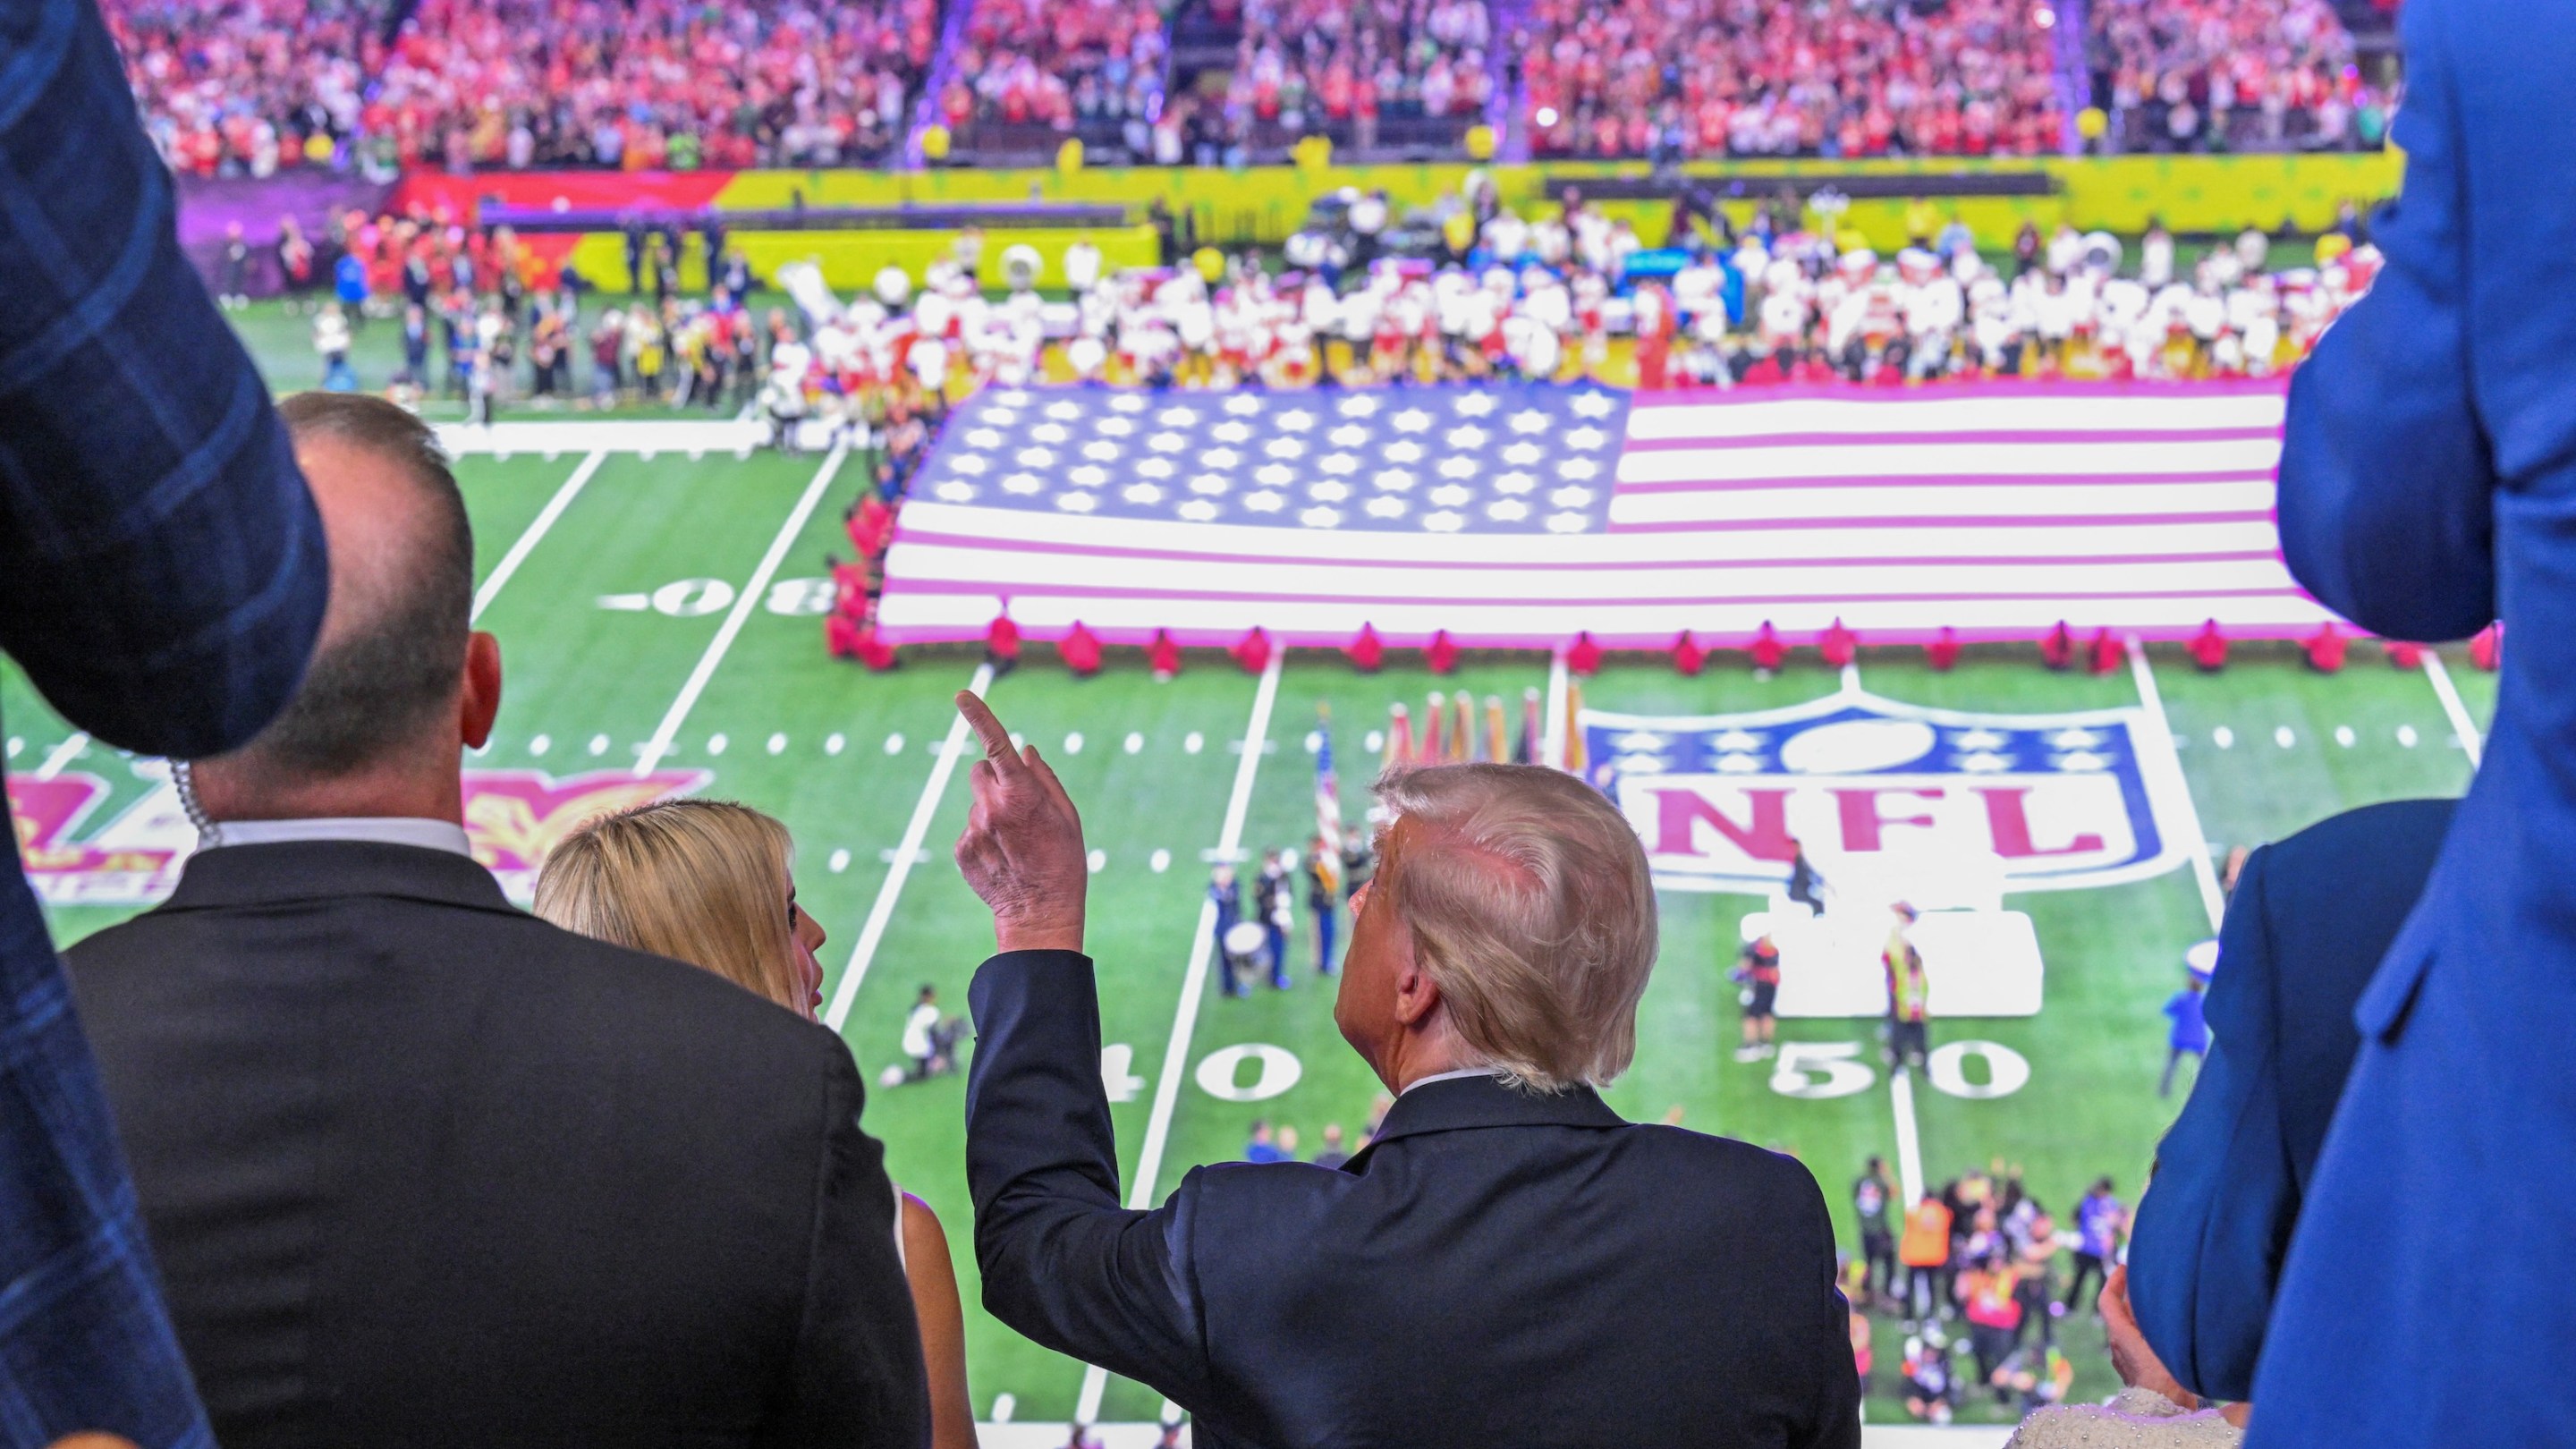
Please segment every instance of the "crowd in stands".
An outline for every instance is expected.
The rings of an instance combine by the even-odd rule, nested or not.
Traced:
[[[1321,134],[1364,151],[1374,149],[1389,123],[1421,121],[1464,123],[1484,115],[1495,83],[1487,58],[1495,39],[1491,14],[1483,0],[1249,0],[1242,10],[1242,36],[1224,100],[1223,144],[1275,146],[1307,134]]]
[[[2133,151],[2375,149],[2383,143],[2396,97],[2363,76],[2356,64],[2353,38],[2326,0],[2087,0],[2088,62],[2106,87],[2111,137],[2117,149]]]
[[[1159,0],[976,0],[936,110],[962,146],[978,144],[978,127],[1109,128],[1134,153],[1168,165],[1271,153],[1313,133],[1365,151],[1387,142],[1455,148],[1500,92],[1525,91],[1527,136],[1535,156],[1962,156],[2047,154],[2065,143],[2069,87],[2088,83],[2110,115],[2108,146],[2129,150],[2377,147],[2396,96],[2354,67],[2354,42],[2326,0],[2094,0],[2078,66],[2059,59],[2054,9],[2013,0],[1844,0],[1788,7],[1749,0],[1534,0],[1515,35],[1501,35],[1485,0],[1228,0],[1221,19],[1240,27],[1237,55],[1219,87],[1165,98],[1172,19]],[[820,6],[777,0],[707,10],[671,0],[426,0],[388,38],[380,14],[340,0],[110,0],[106,9],[151,133],[176,169],[257,176],[296,165],[663,168],[875,164],[897,151],[930,74],[941,18],[940,0],[877,0]]]
[[[972,142],[975,122],[1044,126],[1057,131],[1073,131],[1078,123],[1145,124],[1156,116],[1162,96],[1167,37],[1164,12],[1154,0],[976,0],[967,29],[967,49],[961,53],[939,104],[947,126]]]
[[[2009,0],[1964,0],[1923,8],[1897,0],[1838,0],[1824,5],[1777,5],[1755,0],[1614,0],[1535,0],[1525,61],[1533,150],[1541,156],[1912,155],[2040,154],[2058,149],[2060,128],[2047,9]]]
[[[902,141],[911,122],[910,99],[926,76],[938,35],[938,0],[880,0],[822,5],[776,0],[712,7],[659,0],[424,0],[389,39],[382,10],[338,0],[227,0],[214,4],[108,0],[105,9],[150,133],[173,169],[202,174],[266,175],[299,164],[355,166],[386,175],[403,166],[687,168],[877,163]]]

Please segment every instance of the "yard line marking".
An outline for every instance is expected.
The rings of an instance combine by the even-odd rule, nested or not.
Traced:
[[[1136,1170],[1130,1184],[1128,1208],[1141,1211],[1153,1207],[1161,1167],[1209,971],[1209,957],[1214,942],[1215,902],[1204,899]],[[1274,650],[1261,676],[1252,707],[1218,844],[1219,853],[1229,857],[1239,849],[1281,675],[1285,650]],[[1082,1384],[1074,1420],[1085,1424],[1096,1422],[1108,1377],[1106,1369],[1089,1364]]]
[[[632,775],[640,779],[652,773],[668,750],[687,717],[754,609],[759,605],[786,554],[811,517],[848,453],[845,446],[836,445],[828,454],[735,601],[734,606],[638,759]]]
[[[1560,648],[1551,654],[1539,763],[1551,768],[1564,770],[1567,758],[1567,722],[1565,718],[1570,684],[1564,650]]]
[[[2209,846],[2176,751],[2172,745],[2173,733],[2142,641],[2132,633],[2125,640],[2135,685],[2153,727],[2146,734],[2147,758],[2141,760],[2142,773],[2155,766],[2146,780],[2152,797],[2157,793],[2157,774],[2163,777],[2165,803],[2170,803],[2182,829],[2183,839],[2212,931],[2220,929],[2226,898],[2210,858]]]
[[[87,731],[76,731],[48,754],[35,773],[38,780],[53,780],[62,770],[87,749],[92,737]]]
[[[2455,731],[2461,740],[2474,770],[2482,763],[2483,736],[2469,714],[2450,676],[2445,663],[2437,651],[2427,647],[2422,653],[2423,669]]]
[[[1900,1062],[1891,1071],[1889,1081],[1893,1110],[1900,1184],[1909,1210],[1921,1201],[1926,1194],[1919,1135],[1914,1106],[1913,1082],[1909,1067]]]
[[[1861,677],[1856,661],[1843,666],[1841,670],[1841,689],[1847,693],[1858,693],[1861,689]]]
[[[608,456],[606,450],[593,450],[583,460],[506,553],[474,595],[468,622],[477,621],[541,540],[561,517]]]
[[[903,886],[917,861],[924,857],[924,842],[932,819],[964,749],[968,726],[962,714],[955,716],[896,851],[822,1021],[837,1034],[843,1026],[884,935]],[[989,662],[979,666],[966,688],[980,698],[984,696],[993,682],[994,668]]]

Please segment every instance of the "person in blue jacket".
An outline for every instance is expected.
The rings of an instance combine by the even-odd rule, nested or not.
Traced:
[[[2448,799],[2377,803],[2341,814],[2251,853],[2230,896],[2205,1007],[2216,1036],[2181,1114],[2159,1148],[2152,1182],[2133,1215],[2128,1263],[2130,1305],[2144,1338],[2182,1386],[2208,1399],[2250,1399],[2275,1291],[2319,1156],[2361,1040],[2352,1020],[2355,1003],[2422,891],[2456,808]]]
[[[2419,642],[2457,639],[2504,621],[2503,675],[2485,756],[2419,903],[2357,1005],[2360,1052],[2291,1247],[2256,1385],[2252,1446],[2564,1444],[2576,1427],[2576,1380],[2565,1372],[2566,1345],[2576,1342],[2576,1211],[2576,865],[2576,300],[2565,262],[2576,242],[2576,108],[2567,105],[2567,78],[2576,72],[2576,16],[2506,0],[2412,0],[2401,16],[2409,88],[2395,138],[2406,159],[2402,195],[2373,228],[2387,263],[2373,290],[2328,332],[2291,384],[2277,497],[2281,540],[2291,572],[2322,602],[2370,632]]]
[[[2209,1048],[2210,1036],[2204,1013],[2205,978],[2196,969],[2188,976],[2185,988],[2168,999],[2161,1011],[2171,1021],[2168,1033],[2168,1057],[2158,1089],[2159,1098],[2169,1098],[2180,1062],[2187,1054],[2195,1060],[2195,1076]]]

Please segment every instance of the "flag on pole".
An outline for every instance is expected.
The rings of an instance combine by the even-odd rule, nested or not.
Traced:
[[[1505,711],[1499,695],[1488,695],[1485,702],[1486,727],[1485,746],[1478,754],[1478,759],[1496,762],[1509,761]]]
[[[1414,738],[1408,706],[1402,700],[1391,703],[1383,758],[1380,765],[1388,768],[1411,763],[1414,756]]]
[[[1446,728],[1448,719],[1446,697],[1443,692],[1434,690],[1428,694],[1421,746],[1417,758],[1422,764],[1435,765],[1446,763],[1448,755]]]
[[[1448,757],[1449,763],[1465,763],[1471,760],[1475,732],[1472,696],[1464,689],[1454,695],[1454,710]]]
[[[1535,686],[1524,689],[1521,732],[1514,761],[1521,764],[1536,764],[1544,735],[1541,717],[1542,707],[1541,693]]]

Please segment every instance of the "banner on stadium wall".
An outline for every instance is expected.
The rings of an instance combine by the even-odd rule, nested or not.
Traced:
[[[1971,905],[2006,891],[2094,887],[2151,878],[2186,863],[2180,773],[2170,740],[2137,708],[2043,715],[1986,714],[1922,708],[1851,689],[1784,710],[1735,715],[1666,718],[1584,710],[1582,775],[1614,800],[1641,835],[1660,887],[1769,895],[1781,889],[1800,845],[1828,880],[1884,882],[1887,899],[1914,898],[1920,906]]]
[[[138,906],[160,901],[175,887],[185,859],[196,847],[196,833],[167,780],[86,836],[82,831],[112,791],[107,781],[94,773],[68,772],[49,778],[12,773],[5,787],[23,864],[39,896],[54,905]],[[560,779],[532,770],[467,770],[464,774],[464,822],[477,860],[493,871],[510,898],[523,902],[532,896],[536,872],[548,852],[576,827],[604,813],[702,789],[714,776],[705,770],[662,770],[639,778],[626,771],[600,771]]]

